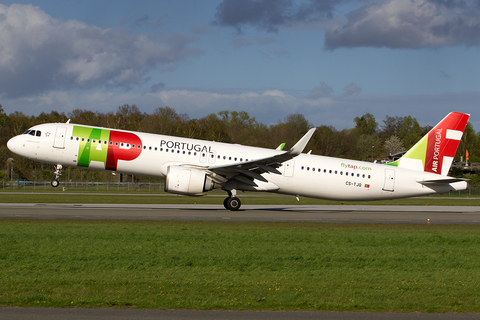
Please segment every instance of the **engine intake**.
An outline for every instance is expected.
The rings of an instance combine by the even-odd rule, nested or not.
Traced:
[[[206,172],[199,170],[186,167],[178,166],[168,166],[164,189],[167,192],[177,194],[194,196],[192,195],[201,195],[203,192],[212,190],[214,188],[214,184],[213,180],[206,175]]]

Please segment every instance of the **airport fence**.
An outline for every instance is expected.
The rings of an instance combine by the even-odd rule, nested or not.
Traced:
[[[51,186],[50,181],[12,181],[2,180],[2,191],[23,191],[27,192],[40,191],[47,191],[51,192],[60,191],[62,192],[67,191],[83,191],[126,192],[164,192],[164,182],[116,182],[74,181],[64,182],[66,181],[61,181],[59,186],[56,189]]]
[[[99,191],[108,192],[147,192],[164,193],[164,182],[111,182],[79,181],[61,181],[59,187],[55,188],[51,187],[50,181],[15,181],[3,180],[1,186],[3,191],[19,191],[32,192],[37,191],[58,192],[73,191],[80,192],[84,191],[93,192]],[[450,196],[469,196],[476,197],[480,196],[480,186],[475,186],[469,185],[468,189],[461,191],[454,191],[449,193]]]

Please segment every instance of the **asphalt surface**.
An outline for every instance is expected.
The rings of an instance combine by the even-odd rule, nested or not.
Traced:
[[[130,310],[108,309],[78,309],[74,308],[70,309],[60,308],[0,308],[0,320],[82,320],[86,319],[95,320],[129,320],[133,319],[150,320],[156,319],[169,320],[242,320],[309,320],[317,319],[328,320],[375,320],[379,319],[394,320],[465,320],[478,319],[480,314],[436,314],[414,313],[365,313],[343,312],[297,312],[275,311],[207,311],[185,310]]]
[[[334,205],[245,205],[238,211],[225,210],[222,205],[211,205],[139,204],[128,205],[102,204],[0,204],[0,218],[66,219],[80,219],[147,220],[174,220],[197,221],[303,221],[341,223],[385,223],[480,224],[480,207],[474,206],[412,206]]]
[[[123,220],[173,220],[196,221],[302,221],[340,223],[389,223],[454,224],[480,224],[480,207],[468,206],[442,207],[438,206],[409,206],[311,205],[280,206],[276,205],[245,205],[237,212],[228,211],[217,205],[146,205],[78,204],[0,204],[0,218],[54,219]],[[399,313],[311,312],[270,311],[209,311],[187,310],[136,310],[126,309],[32,308],[0,307],[0,320],[61,320],[100,319],[104,320],[143,319],[147,320],[154,319],[176,320],[193,319],[231,319],[235,320],[252,319],[278,320],[289,319],[317,319],[348,320],[387,319],[396,320],[405,319],[409,320],[424,319],[452,319],[456,320],[479,319],[480,314],[451,314]]]

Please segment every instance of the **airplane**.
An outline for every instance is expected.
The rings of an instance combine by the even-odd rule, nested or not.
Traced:
[[[438,194],[467,189],[467,180],[447,176],[470,114],[451,112],[399,159],[387,165],[301,153],[316,130],[311,128],[289,151],[283,151],[283,143],[276,149],[271,149],[169,136],[74,124],[69,122],[41,124],[32,127],[25,132],[10,139],[7,144],[8,149],[18,155],[32,160],[53,164],[55,169],[51,187],[58,187],[62,169],[67,166],[161,178],[165,179],[164,190],[170,193],[191,196],[198,196],[219,187],[228,194],[224,201],[224,208],[234,211],[242,207],[236,191],[261,191],[288,195],[335,200],[381,200]]]

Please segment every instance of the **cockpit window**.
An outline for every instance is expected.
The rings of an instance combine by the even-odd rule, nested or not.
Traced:
[[[24,133],[24,134],[28,134],[31,130],[30,129],[25,132]]]
[[[28,134],[34,136],[35,136],[35,130],[31,130]]]
[[[36,135],[38,137],[42,136],[41,135],[41,131],[37,130]]]

